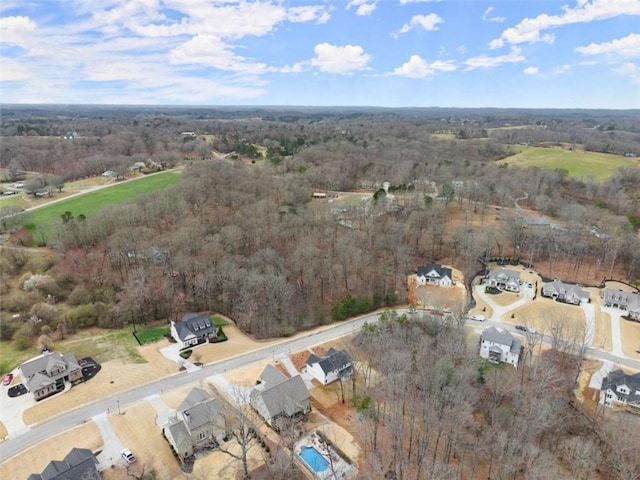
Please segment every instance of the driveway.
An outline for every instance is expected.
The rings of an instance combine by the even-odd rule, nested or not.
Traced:
[[[586,328],[584,340],[585,345],[592,348],[594,338],[595,326],[595,305],[591,303],[583,303],[580,305],[585,315],[586,324]]]
[[[121,452],[125,447],[113,429],[108,417],[108,413],[101,413],[91,418],[97,426],[103,439],[103,450],[97,455],[98,465],[98,470],[102,471],[114,465],[119,464],[124,465],[124,461],[121,458]]]
[[[195,365],[187,360],[183,359],[180,355],[180,348],[177,343],[173,344],[173,343],[168,346],[160,349],[160,353],[166,358],[185,368],[187,372],[192,372],[200,370],[202,368]]]
[[[522,296],[519,300],[509,305],[503,306],[493,301],[490,294],[485,294],[485,285],[474,285],[474,295],[475,295],[490,306],[493,312],[490,320],[500,322],[504,316],[531,301],[534,294],[533,289],[523,285],[520,293]]]
[[[28,392],[22,395],[13,398],[8,396],[8,391],[11,386],[2,386],[2,390],[0,394],[0,422],[6,427],[8,438],[23,433],[30,428],[23,422],[23,415],[25,411],[36,404],[32,394]],[[11,373],[17,376],[17,369]]]
[[[152,406],[156,412],[156,424],[161,430],[167,422],[169,418],[175,414],[175,411],[166,405],[166,404],[158,394],[156,394],[143,398]]]
[[[623,312],[617,309],[602,306],[602,311],[609,314],[611,319],[612,348],[612,353],[617,356],[626,358],[622,347],[622,343],[620,321],[620,317]]]

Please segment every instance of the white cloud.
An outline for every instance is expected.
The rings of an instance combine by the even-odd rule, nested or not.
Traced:
[[[366,69],[369,62],[372,58],[369,54],[365,53],[362,47],[357,45],[352,45],[338,46],[327,43],[323,43],[315,46],[314,51],[316,55],[310,62],[311,65],[316,67],[322,72],[342,74],[348,74],[360,70]]]
[[[598,44],[592,43],[586,46],[577,47],[575,51],[583,55],[597,55],[608,54],[625,57],[640,57],[640,34],[631,34],[626,37]]]
[[[296,23],[302,23],[313,22],[319,24],[327,23],[330,18],[330,13],[328,9],[323,6],[317,6],[306,6],[292,7],[287,10],[287,17],[289,21]]]
[[[457,67],[453,61],[442,61],[438,60],[431,63],[423,59],[418,55],[412,55],[407,62],[393,70],[392,75],[402,76],[410,78],[425,78],[433,75],[438,72],[447,72],[454,71]]]
[[[18,62],[11,58],[2,56],[0,59],[0,64],[3,66],[0,70],[0,81],[21,81],[28,80],[30,77],[28,68],[22,63]]]
[[[635,83],[640,83],[640,66],[633,63],[627,62],[618,67],[614,69],[614,72],[624,76],[628,77]]]
[[[369,4],[369,0],[351,0],[346,8],[349,9],[356,6],[356,14],[359,16],[367,16],[371,14],[375,10],[377,6],[376,1],[372,1]]]
[[[540,72],[539,71],[538,67],[534,67],[532,66],[524,69],[523,72],[524,73],[528,75],[536,75]]]
[[[567,64],[563,64],[565,65],[558,66],[553,68],[552,71],[554,75],[559,75],[563,74],[567,72],[571,69],[571,65]]]
[[[442,18],[438,15],[433,13],[426,15],[416,15],[411,18],[411,20],[400,28],[399,33],[406,33],[413,29],[417,27],[421,27],[425,30],[430,31],[438,30],[437,24],[444,22]]]
[[[534,18],[526,18],[514,27],[506,29],[499,38],[494,39],[489,44],[491,48],[498,48],[507,44],[516,45],[514,44],[541,42],[553,43],[554,39],[552,34],[543,34],[543,30],[579,23],[588,23],[623,15],[640,15],[640,0],[578,0],[575,7],[563,6],[563,14],[557,15],[541,14]]]
[[[494,10],[494,6],[489,6],[485,11],[482,17],[483,22],[484,21],[497,23],[501,23],[505,21],[506,19],[505,17],[497,16],[489,17],[489,14]]]
[[[232,52],[232,47],[224,42],[220,39],[211,35],[197,35],[171,51],[169,55],[170,62],[174,64],[194,64],[210,66],[220,70],[255,74],[264,73],[268,70],[266,64],[253,62]]]
[[[469,58],[463,63],[468,67],[464,70],[470,71],[479,68],[492,68],[505,63],[516,63],[524,61],[525,57],[521,53],[521,49],[518,47],[512,47],[509,53],[504,55],[492,57],[485,55]]]
[[[18,45],[23,46],[30,33],[36,29],[36,25],[28,16],[11,16],[0,18],[0,44]]]

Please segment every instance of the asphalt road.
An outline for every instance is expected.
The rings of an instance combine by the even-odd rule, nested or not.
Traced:
[[[4,462],[11,457],[45,439],[88,421],[93,417],[109,410],[113,411],[119,409],[126,412],[127,407],[151,395],[200,380],[215,374],[223,373],[259,361],[302,350],[308,347],[348,335],[362,328],[364,322],[377,322],[378,312],[304,334],[239,356],[207,365],[199,370],[190,372],[182,372],[130,390],[118,393],[92,403],[84,405],[51,420],[34,426],[28,430],[10,437],[0,444],[0,462]],[[640,361],[618,357],[610,353],[588,348],[587,356],[600,360],[606,360],[622,366],[640,370]],[[469,320],[467,324],[479,327],[496,326],[516,333],[523,334],[510,325],[492,321],[481,322]],[[543,341],[550,344],[551,338],[543,335]],[[399,314],[405,310],[398,310]]]

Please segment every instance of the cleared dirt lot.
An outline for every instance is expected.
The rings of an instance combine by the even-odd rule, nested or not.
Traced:
[[[228,358],[268,345],[273,342],[261,342],[257,341],[243,333],[234,325],[226,325],[222,327],[229,340],[219,343],[210,343],[204,344],[195,348],[189,361],[196,362],[209,363]]]
[[[0,465],[0,478],[7,480],[20,479],[25,479],[32,473],[40,473],[51,460],[63,460],[73,447],[90,449],[95,452],[104,444],[97,426],[92,421],[68,431],[46,440],[39,444],[36,448],[32,448],[23,452],[19,455]]]
[[[636,350],[640,350],[640,323],[626,320],[624,319],[620,319],[620,325],[623,347],[623,351],[625,355],[631,358],[640,359],[640,353]]]
[[[511,318],[511,314],[502,320],[512,324],[521,324],[532,327],[542,332],[549,333],[550,327],[557,322],[561,322],[566,325],[567,331],[582,332],[579,338],[583,338],[586,326],[584,313],[580,307],[564,304],[538,295],[537,299],[515,310],[515,318]]]

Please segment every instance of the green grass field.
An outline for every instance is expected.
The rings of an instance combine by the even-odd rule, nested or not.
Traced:
[[[165,326],[146,328],[147,329],[138,330],[136,333],[137,338],[142,344],[153,343],[163,339],[166,335],[170,334],[170,327],[165,325]]]
[[[61,215],[68,211],[75,217],[83,213],[88,219],[94,216],[106,207],[123,203],[128,200],[132,200],[141,194],[158,190],[177,183],[180,178],[180,172],[172,171],[158,174],[132,181],[124,182],[116,185],[66,199],[31,211],[27,217],[24,227],[33,233],[38,225],[42,225],[45,231],[49,233],[53,225],[60,221]]]
[[[609,177],[620,167],[635,166],[640,166],[640,162],[635,158],[629,158],[617,155],[581,151],[581,150],[572,151],[559,148],[548,148],[531,147],[523,148],[521,152],[498,161],[498,165],[507,165],[517,167],[537,167],[547,169],[562,169],[567,170],[569,177],[587,180],[591,178],[597,181],[602,181]]]

